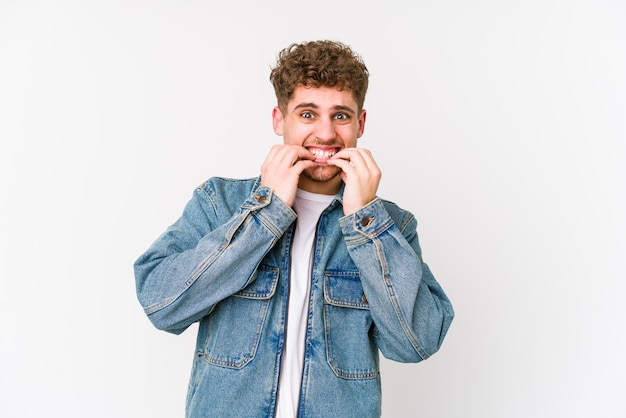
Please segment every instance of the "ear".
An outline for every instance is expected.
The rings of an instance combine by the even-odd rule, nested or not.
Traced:
[[[276,135],[283,136],[284,132],[283,128],[283,124],[284,118],[282,113],[278,106],[274,106],[272,113],[273,128]]]
[[[363,109],[359,117],[359,127],[358,129],[357,138],[359,138],[363,135],[365,126],[366,118],[366,111],[367,110]]]

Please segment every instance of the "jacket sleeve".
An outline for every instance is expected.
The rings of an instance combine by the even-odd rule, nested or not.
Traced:
[[[217,207],[210,188],[200,186],[194,193],[177,222],[167,229],[134,264],[137,296],[145,312],[153,324],[159,329],[178,334],[209,313],[216,303],[243,289],[254,280],[256,270],[261,261],[295,219],[295,213],[266,187],[259,187],[227,218]]]
[[[339,221],[350,256],[360,272],[361,280],[375,326],[374,333],[379,349],[386,358],[402,362],[418,362],[426,359],[440,348],[454,315],[452,305],[426,264],[422,260],[417,231],[417,221],[409,212],[397,210],[397,225],[390,215],[382,200],[377,199],[353,214],[342,217]]]

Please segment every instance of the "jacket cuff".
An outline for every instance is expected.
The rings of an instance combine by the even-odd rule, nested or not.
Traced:
[[[347,246],[355,246],[367,242],[383,233],[393,225],[393,221],[380,198],[375,198],[374,200],[354,213],[343,217],[339,219],[340,226],[346,242]]]
[[[293,209],[281,200],[278,196],[274,195],[271,189],[265,186],[261,186],[254,191],[242,205],[242,209],[248,211],[269,229],[279,238],[284,233],[295,220],[297,216]]]

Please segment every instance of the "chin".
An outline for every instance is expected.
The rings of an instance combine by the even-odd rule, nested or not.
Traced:
[[[339,167],[329,165],[325,164],[320,164],[316,166],[306,170],[303,173],[304,176],[313,181],[318,182],[326,182],[335,179],[340,174],[341,170]]]

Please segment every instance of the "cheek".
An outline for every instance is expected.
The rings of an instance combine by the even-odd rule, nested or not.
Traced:
[[[339,131],[342,138],[344,142],[346,147],[356,147],[357,140],[359,133],[358,126],[354,127],[353,125]]]
[[[284,133],[284,143],[294,145],[302,145],[310,134],[310,130],[307,126],[299,125],[293,126],[285,126]]]

